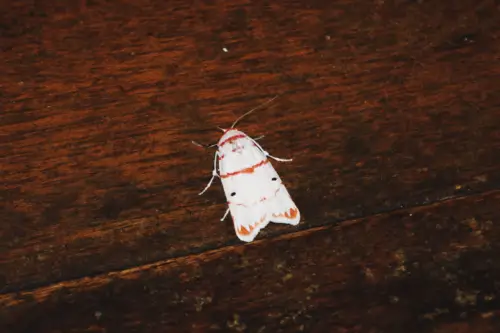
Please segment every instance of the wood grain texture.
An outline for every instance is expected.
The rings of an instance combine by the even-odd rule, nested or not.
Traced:
[[[341,222],[498,189],[500,184],[500,23],[496,1],[0,1],[0,292],[3,296],[32,289],[35,293],[65,281],[84,281],[158,262],[177,262],[184,268],[191,256],[222,252],[229,256],[224,269],[230,279],[234,268],[228,248],[241,247],[230,221],[218,222],[225,210],[224,196],[218,182],[201,198],[197,194],[211,177],[212,151],[201,151],[189,141],[215,142],[220,134],[216,126],[227,126],[244,112],[277,94],[281,96],[273,104],[247,118],[238,127],[252,136],[265,135],[262,145],[275,156],[293,157],[294,161],[286,164],[274,163],[304,216],[298,228],[270,225],[257,238],[271,245],[284,239],[297,250],[309,228],[329,228]],[[79,299],[100,300],[83,283]],[[138,294],[139,279],[125,285]],[[375,294],[366,295],[370,305],[381,301]],[[274,263],[277,249],[263,258]],[[250,271],[233,273],[243,280]],[[423,284],[437,290],[432,281]],[[252,289],[246,297],[256,299]],[[62,304],[52,300],[55,310]]]
[[[3,13],[1,79],[3,112],[1,116],[3,229],[0,241],[6,248],[1,266],[3,291],[12,291],[201,251],[236,242],[231,223],[218,223],[225,207],[219,183],[203,197],[196,196],[211,174],[211,153],[198,151],[189,140],[214,142],[219,134],[214,126],[230,124],[236,116],[277,93],[282,95],[274,105],[254,115],[240,126],[251,135],[266,134],[263,144],[272,154],[295,157],[294,163],[277,166],[303,213],[302,228],[324,225],[340,220],[498,187],[500,162],[498,72],[498,22],[493,1],[446,2],[432,3],[296,2],[246,4],[242,2],[198,2],[188,7],[183,1],[89,2],[84,7],[43,4],[3,4],[12,7]],[[294,231],[289,228],[271,227],[262,236]]]
[[[58,284],[19,294],[12,293],[0,297],[0,305],[6,309],[3,319],[8,332],[207,332],[395,332],[497,332],[500,328],[500,290],[498,284],[500,277],[500,263],[498,259],[500,232],[497,221],[500,191],[351,221],[337,227],[325,226],[256,242],[248,246],[236,245],[124,271]],[[471,215],[470,206],[477,207]]]

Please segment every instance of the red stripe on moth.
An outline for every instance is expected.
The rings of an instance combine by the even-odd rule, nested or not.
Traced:
[[[230,201],[227,201],[227,204],[229,205],[233,204],[234,205],[240,206],[247,207],[249,206],[241,203],[234,203]],[[274,196],[276,196],[281,189],[282,187],[281,185],[284,183],[280,183],[280,187],[275,191]],[[261,202],[262,202],[268,199],[267,197],[263,197],[258,201]],[[253,205],[257,204],[257,202],[256,201]]]
[[[268,163],[270,162],[268,161],[270,160],[266,159],[250,167],[246,168],[233,172],[225,173],[227,174],[220,175],[221,178],[225,178],[240,174],[245,173],[251,174],[252,173],[256,170],[255,169]]]
[[[223,159],[224,158],[224,154],[220,155],[218,155],[218,159],[219,161]]]
[[[227,204],[229,205],[233,204],[239,206],[248,207],[247,205],[239,203],[235,203],[228,201]]]
[[[236,140],[241,138],[245,138],[247,136],[244,134],[239,134],[232,136],[223,141],[219,144],[218,143],[218,147],[221,147],[227,143],[229,143]]]

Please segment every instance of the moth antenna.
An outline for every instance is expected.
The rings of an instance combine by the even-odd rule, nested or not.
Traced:
[[[265,102],[259,106],[256,107],[247,112],[234,121],[234,122],[231,127],[232,128],[242,119],[254,111],[268,104],[278,97],[278,94],[271,99]]]
[[[225,132],[225,130],[218,126],[216,127],[223,132]]]
[[[205,145],[202,144],[195,141],[192,141],[193,144],[198,146],[201,147],[205,148]]]
[[[217,146],[217,144],[202,144],[195,141],[192,141],[193,144],[203,148],[211,148],[215,146]]]

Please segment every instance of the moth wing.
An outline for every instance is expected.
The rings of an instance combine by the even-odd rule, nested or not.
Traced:
[[[268,185],[260,178],[265,171],[265,167],[268,162],[265,155],[246,138],[247,142],[240,138],[240,141],[248,145],[244,149],[240,149],[238,154],[229,150],[224,153],[224,158],[219,165],[221,174],[233,173],[230,177],[224,177],[221,179],[225,195],[227,199],[229,208],[233,221],[235,231],[238,238],[243,241],[248,242],[253,241],[258,234],[260,230],[266,227],[270,221],[266,205],[261,199],[266,191],[268,191]]]
[[[229,150],[224,152],[224,157],[219,165],[224,191],[227,199],[235,230],[239,239],[246,242],[253,241],[261,229],[265,228],[270,221],[295,225],[300,222],[300,213],[282,182],[279,176],[263,152],[252,144],[241,149],[236,153]]]
[[[247,242],[253,241],[261,229],[265,228],[269,222],[269,216],[263,203],[258,203],[248,206],[236,204],[230,204],[229,207],[233,222],[236,234],[240,240]]]
[[[281,183],[278,189],[273,197],[268,200],[267,204],[269,217],[270,221],[277,223],[281,223],[293,225],[297,225],[300,221],[301,216],[299,211],[297,207],[293,201],[290,195],[285,186]]]

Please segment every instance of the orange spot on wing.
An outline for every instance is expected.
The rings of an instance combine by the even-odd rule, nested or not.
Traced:
[[[241,227],[237,230],[238,234],[245,236],[246,236],[250,235],[257,226],[258,226],[265,221],[265,216],[261,216],[260,220],[249,226],[248,225],[248,229],[243,226],[239,226]]]
[[[258,163],[257,163],[254,165],[247,168],[242,169],[234,172],[230,172],[225,174],[220,175],[221,178],[225,178],[233,176],[239,174],[246,173],[250,174],[254,172],[256,168],[257,168],[266,164],[270,162],[269,161],[268,159],[265,159]]]
[[[246,236],[250,234],[252,230],[253,229],[248,230],[243,226],[241,226],[238,231],[239,234]]]
[[[284,217],[290,219],[292,219],[296,217],[298,213],[298,209],[294,208],[290,208],[289,210],[284,212],[284,213],[277,214],[273,214],[273,217]]]

